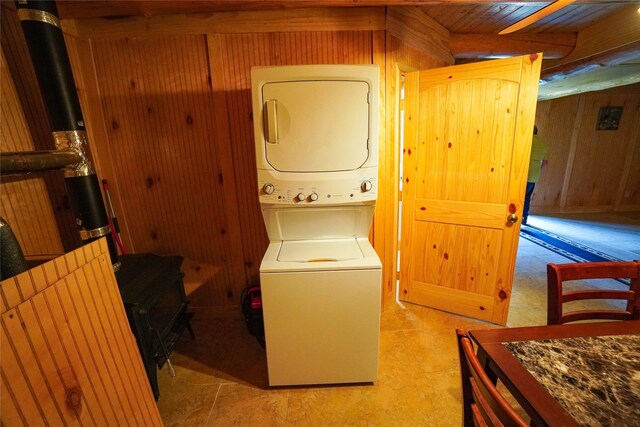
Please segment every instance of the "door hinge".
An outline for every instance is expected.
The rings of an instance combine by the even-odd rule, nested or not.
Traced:
[[[396,280],[400,280],[400,271],[396,271]]]
[[[402,191],[399,191],[398,194],[398,200],[399,202],[402,201]]]

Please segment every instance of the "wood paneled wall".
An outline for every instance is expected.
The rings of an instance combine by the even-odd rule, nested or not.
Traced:
[[[385,45],[385,103],[386,125],[381,146],[380,158],[387,160],[379,164],[379,177],[385,181],[380,187],[376,209],[376,218],[384,218],[384,221],[374,221],[374,246],[383,263],[383,300],[386,306],[395,300],[397,278],[398,230],[399,179],[400,175],[400,106],[401,75],[405,72],[434,68],[451,65],[448,58],[431,54],[413,46],[425,46],[414,39],[403,40],[389,32],[386,36]]]
[[[101,239],[49,262],[0,283],[1,329],[1,384],[0,403],[2,408],[0,423],[6,426],[65,425],[119,425],[162,426],[161,420],[134,337],[131,332],[114,276],[105,240]]]
[[[25,175],[3,176],[0,185],[1,202],[0,213],[7,221],[14,231],[25,255],[29,258],[44,258],[56,256],[79,246],[80,242],[65,190],[62,171]],[[0,151],[29,151],[54,149],[49,123],[17,15],[13,5],[7,2],[2,2],[1,19],[2,62],[1,87],[2,110]]]
[[[234,244],[226,230],[233,226],[227,218],[226,206],[235,201],[227,187],[233,178],[223,173],[221,162],[232,162],[231,158],[221,155],[219,138],[214,117],[225,113],[215,107],[209,71],[206,36],[161,37],[124,39],[97,39],[92,42],[92,52],[107,133],[106,143],[110,151],[115,175],[109,179],[118,183],[120,205],[126,207],[123,216],[131,252],[176,253],[185,257],[191,297],[195,305],[226,305],[230,294],[235,295],[234,272],[241,272],[242,258],[233,252]]]
[[[53,256],[64,253],[57,228],[51,204],[44,180],[40,177],[31,175],[27,177],[4,177],[0,186],[1,200],[0,214],[5,219],[14,232],[26,256]],[[23,113],[16,89],[6,64],[5,57],[3,53],[0,65],[0,74],[1,86],[0,91],[2,119],[0,125],[1,151],[33,151],[34,147],[29,128]]]
[[[536,123],[539,129],[539,135],[549,146],[549,162],[543,169],[532,200],[532,212],[622,211],[640,210],[640,83],[596,92],[586,93],[538,103]],[[596,125],[600,108],[607,106],[624,106],[618,131],[597,131]]]
[[[238,305],[242,288],[259,280],[259,266],[268,242],[258,204],[251,104],[250,67],[264,65],[310,64],[377,64],[381,66],[381,118],[388,114],[389,125],[381,119],[379,196],[374,223],[374,246],[383,260],[388,294],[395,285],[397,178],[397,147],[395,121],[398,78],[396,62],[417,68],[428,68],[450,63],[445,31],[436,31],[437,39],[428,39],[433,27],[425,28],[424,19],[413,22],[415,13],[393,13],[394,30],[385,31],[385,8],[343,8],[229,13],[217,13],[204,16],[168,16],[117,20],[94,20],[62,22],[99,177],[109,180],[116,213],[120,221],[125,245],[130,252],[176,253],[185,257],[185,285],[194,306]],[[407,33],[399,30],[403,22],[411,24]]]

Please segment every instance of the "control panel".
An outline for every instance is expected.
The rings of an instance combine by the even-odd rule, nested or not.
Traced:
[[[320,181],[284,180],[277,180],[269,173],[259,173],[267,171],[258,171],[259,198],[261,203],[276,204],[311,205],[336,204],[354,202],[375,201],[377,197],[377,176],[369,176],[365,174],[359,177],[352,176],[338,179]]]

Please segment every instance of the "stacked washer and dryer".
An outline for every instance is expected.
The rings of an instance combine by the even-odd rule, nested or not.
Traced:
[[[269,381],[271,386],[316,384],[371,382],[377,380],[381,289],[381,263],[368,239],[377,195],[378,143],[379,67],[366,65],[314,65],[310,66],[256,67],[251,71],[259,199],[270,242],[261,264],[260,273]]]

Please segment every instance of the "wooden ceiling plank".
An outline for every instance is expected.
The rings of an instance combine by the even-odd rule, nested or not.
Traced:
[[[531,32],[541,33],[557,31],[573,31],[570,29],[575,21],[576,17],[582,18],[585,9],[571,9],[571,6],[570,6],[550,16],[544,18],[532,25],[527,29]]]
[[[521,7],[519,6],[497,4],[491,6],[481,15],[477,17],[472,23],[468,25],[468,29],[464,32],[468,33],[487,32],[487,30],[491,29],[493,33],[493,28],[488,28],[496,26],[496,22],[516,12]]]
[[[479,19],[483,20],[485,15],[487,11],[491,6],[483,5],[477,5],[467,13],[459,17],[459,18],[450,29],[451,32],[468,32],[469,25],[471,25]]]
[[[427,6],[418,6],[418,8],[427,15],[431,17],[438,22],[438,23],[451,31],[458,20],[470,13],[474,13],[473,11],[478,5],[466,5],[464,6],[452,6],[447,8]]]
[[[528,6],[520,6],[508,14],[506,14],[495,21],[492,26],[492,32],[498,33],[502,29],[519,21],[534,13],[537,8],[535,8]]]
[[[598,19],[605,16],[621,6],[617,4],[615,5],[578,5],[572,5],[555,14],[540,21],[531,27],[532,32],[552,32],[557,31],[572,32],[576,32],[583,28],[591,25]]]

